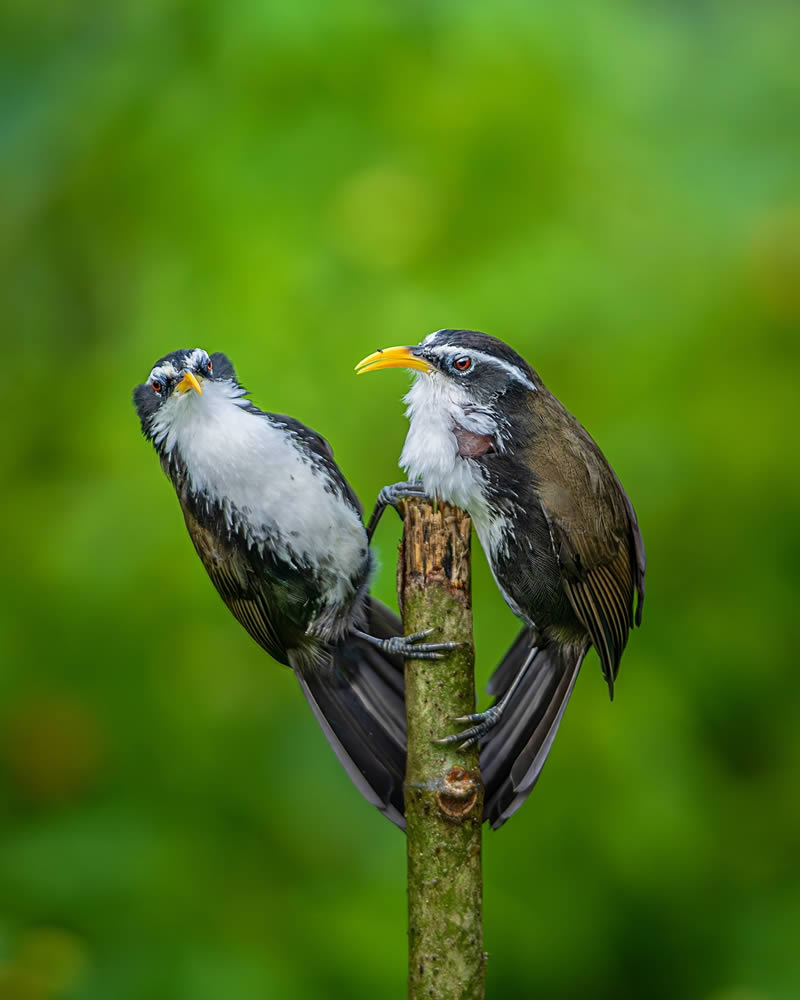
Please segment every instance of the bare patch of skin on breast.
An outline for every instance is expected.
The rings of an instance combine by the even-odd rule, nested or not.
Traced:
[[[453,428],[458,447],[458,456],[463,457],[476,458],[494,450],[493,436],[474,433],[457,425]]]

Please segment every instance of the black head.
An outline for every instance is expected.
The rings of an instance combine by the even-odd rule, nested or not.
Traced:
[[[141,422],[143,433],[149,438],[153,438],[153,425],[161,409],[168,401],[189,391],[193,391],[202,394],[203,383],[207,381],[229,381],[238,385],[234,368],[227,356],[218,352],[210,355],[201,348],[176,350],[159,359],[153,367],[146,381],[134,389],[133,401]]]
[[[392,367],[406,367],[441,376],[451,384],[460,388],[463,394],[478,403],[485,404],[502,396],[510,390],[535,391],[541,387],[541,381],[527,362],[505,343],[485,333],[467,330],[445,329],[431,334],[416,347],[401,347],[385,349],[367,357],[357,367],[359,373]]]

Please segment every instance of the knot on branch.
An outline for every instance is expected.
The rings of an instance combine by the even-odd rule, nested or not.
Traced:
[[[458,766],[452,768],[445,777],[442,788],[437,791],[436,800],[440,810],[447,819],[454,822],[463,822],[475,806],[480,788],[480,783],[473,774]]]

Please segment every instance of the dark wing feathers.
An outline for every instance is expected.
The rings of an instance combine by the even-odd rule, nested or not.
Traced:
[[[550,393],[543,400],[544,424],[550,424],[542,446],[534,442],[535,466],[540,477],[537,495],[549,527],[554,552],[561,569],[562,585],[577,618],[587,631],[598,653],[611,695],[630,628],[640,623],[644,588],[645,556],[635,512],[615,473],[590,435]],[[634,617],[634,590],[639,594],[638,608]],[[553,439],[560,442],[558,450],[551,447]]]
[[[302,621],[303,614],[291,615],[292,605],[300,612],[306,597],[287,580],[277,585],[264,574],[258,575],[234,545],[219,539],[214,532],[204,527],[181,501],[187,528],[199,557],[216,589],[233,615],[257,643],[275,659],[284,664],[289,664],[287,651],[293,644],[301,648],[309,643],[302,626],[293,626],[293,616]]]
[[[287,663],[287,652],[274,626],[269,607],[261,594],[256,594],[250,598],[228,598],[222,597],[233,615],[252,637],[257,642],[275,659],[285,664]],[[216,583],[214,574],[209,572],[212,582]]]
[[[580,544],[583,537],[579,534],[567,536],[563,525],[554,520],[550,522],[554,548],[562,568],[562,583],[576,616],[587,631],[600,658],[604,675],[613,698],[613,685],[633,620],[634,586],[631,569],[631,551],[625,539],[618,539],[616,552],[609,557],[605,552],[601,555]]]
[[[327,647],[309,637],[300,624],[308,594],[290,580],[277,581],[269,576],[266,565],[261,575],[249,564],[235,546],[216,539],[182,504],[189,534],[214,586],[236,619],[273,658],[293,668],[305,696],[333,750],[362,795],[402,829],[405,825],[403,814],[403,789],[406,749],[402,658],[386,654],[356,636],[348,636],[335,646]],[[374,599],[366,598],[363,623],[370,633],[381,638],[402,634],[402,624],[394,614]]]
[[[631,625],[641,626],[645,589],[646,556],[643,541],[636,514],[633,505],[619,480],[614,472],[614,476],[622,498],[629,518],[632,553],[634,568],[634,581],[638,596],[635,620],[632,613]]]

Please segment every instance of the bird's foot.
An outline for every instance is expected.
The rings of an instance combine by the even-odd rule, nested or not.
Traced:
[[[461,643],[455,642],[425,643],[420,641],[439,630],[435,628],[430,628],[425,630],[404,636],[399,636],[381,640],[381,647],[384,651],[411,659],[442,659],[446,653],[458,647]]]
[[[425,499],[428,495],[421,482],[400,482],[383,487],[378,494],[377,503],[385,507],[390,506],[396,508],[398,503],[405,499],[418,498]]]
[[[385,510],[390,506],[396,509],[401,501],[413,498],[424,499],[428,496],[421,482],[400,482],[383,487],[379,492],[374,509],[367,527],[367,534],[370,541]]]
[[[373,636],[358,629],[353,630],[354,634],[384,652],[412,659],[442,659],[444,655],[463,644],[458,642],[425,643],[420,641],[439,630],[436,628],[431,628],[404,636],[396,636],[383,639]]]
[[[461,741],[458,750],[464,750],[474,745],[497,724],[502,714],[502,710],[498,704],[483,712],[457,717],[452,721],[459,722],[473,722],[478,724],[461,732],[433,741],[439,744],[448,745]]]

